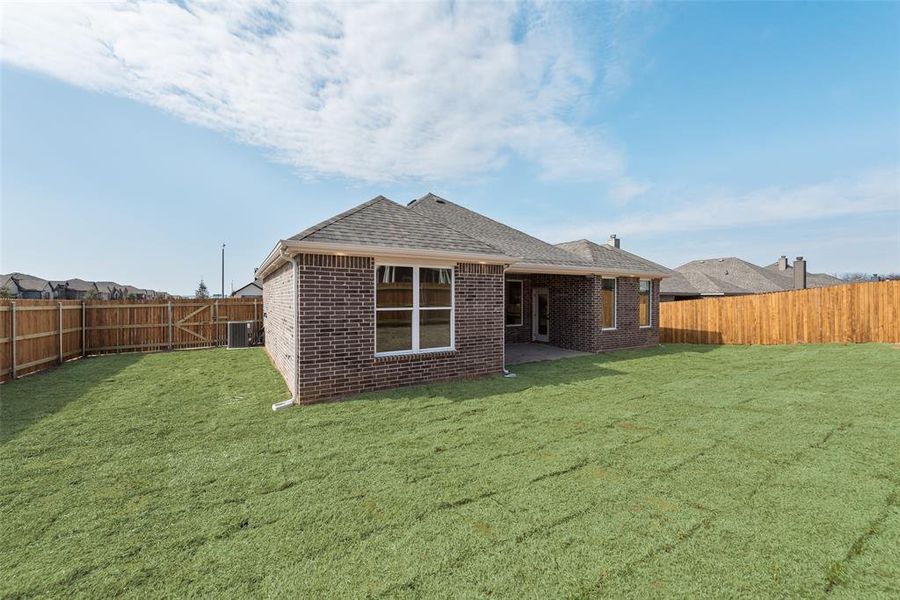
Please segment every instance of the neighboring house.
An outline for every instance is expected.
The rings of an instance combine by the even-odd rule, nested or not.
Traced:
[[[296,402],[320,401],[365,391],[419,383],[498,374],[504,371],[506,343],[538,341],[569,349],[589,352],[658,345],[658,283],[670,270],[617,248],[583,241],[552,245],[431,194],[403,206],[380,196],[278,243],[257,271],[263,282],[267,352],[286,380]]]
[[[87,299],[93,297],[99,298],[99,290],[94,282],[87,281],[76,278],[66,280],[65,285],[64,299]]]
[[[785,256],[781,256],[778,261],[766,267],[762,267],[735,257],[714,258],[691,261],[674,269],[674,275],[664,280],[661,286],[661,301],[692,299],[713,296],[743,295],[838,285],[847,283],[837,278],[823,273],[806,273],[806,261],[801,257],[797,257],[792,267]]]
[[[17,288],[17,297],[24,299],[48,299],[53,297],[53,289],[48,281],[38,277],[18,272],[14,272],[8,276],[15,284]]]
[[[59,299],[65,299],[66,281],[64,280],[51,280],[48,282],[52,291],[52,298]]]
[[[12,273],[8,275],[0,275],[0,289],[5,284],[13,297],[39,299],[88,299],[93,298],[107,300],[123,299],[129,296],[141,299],[162,297],[166,294],[153,290],[137,288],[133,286],[127,286],[109,281],[93,282],[75,278],[67,280],[47,280],[21,273]]]
[[[823,273],[810,273],[806,271],[806,261],[801,257],[797,257],[795,263],[806,275],[806,288],[818,288],[846,284],[846,281],[834,276]],[[765,268],[771,271],[776,272],[786,277],[788,281],[795,281],[794,267],[789,262],[786,256],[782,255],[778,260]],[[799,271],[797,277],[802,276]]]
[[[262,297],[262,282],[258,277],[251,282],[232,292],[231,297]]]
[[[105,300],[115,300],[124,298],[126,294],[124,286],[115,282],[107,281],[99,281],[95,283],[98,293],[98,298]]]
[[[18,297],[19,289],[14,279],[9,275],[0,275],[0,290],[2,290],[2,297],[9,298],[14,298]]]
[[[134,299],[140,300],[147,299],[148,295],[147,290],[143,289],[130,285],[123,286],[124,290],[124,298],[129,299],[136,300]]]

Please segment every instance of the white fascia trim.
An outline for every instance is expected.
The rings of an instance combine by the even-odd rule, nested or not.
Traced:
[[[516,262],[520,258],[510,256],[459,252],[440,250],[408,248],[399,248],[383,246],[344,244],[290,240],[281,240],[258,268],[258,276],[263,278],[279,265],[282,249],[292,255],[301,253],[374,257],[380,260],[408,260],[421,259],[438,261],[467,262],[482,264],[508,264]]]
[[[617,276],[641,278],[646,279],[663,279],[671,275],[664,273],[632,272],[633,271],[603,269],[591,266],[563,266],[535,263],[529,263],[519,262],[511,265],[507,272],[508,274],[529,273],[559,274]]]
[[[488,264],[507,264],[519,260],[519,258],[505,255],[486,254],[415,248],[402,248],[372,245],[358,245],[287,240],[283,241],[288,248],[299,252],[357,256],[364,256],[392,258],[419,258],[441,260],[450,260]]]
[[[285,260],[282,255],[282,251],[284,248],[283,241],[279,241],[257,269],[256,276],[262,279],[278,266]]]

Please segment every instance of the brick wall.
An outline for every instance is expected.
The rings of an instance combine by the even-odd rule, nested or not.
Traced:
[[[659,341],[658,321],[659,317],[659,280],[653,281],[652,328],[641,328],[638,324],[638,278],[617,277],[617,326],[615,330],[602,330],[599,325],[602,306],[599,276],[548,275],[544,274],[509,274],[506,279],[523,281],[523,322],[521,326],[509,326],[504,329],[506,342],[532,342],[532,294],[535,287],[547,287],[550,294],[550,343],[557,346],[580,351],[595,352],[623,348],[658,345]]]
[[[598,331],[596,351],[659,345],[659,286],[660,280],[653,280],[652,285],[651,320],[651,327],[641,328],[638,323],[639,315],[639,303],[638,299],[639,279],[635,278],[619,277],[617,281],[617,326],[615,330]]]
[[[415,384],[497,374],[502,371],[503,342],[532,341],[532,289],[545,286],[550,292],[550,343],[565,348],[591,352],[655,345],[659,343],[659,280],[653,282],[652,328],[638,327],[638,279],[619,277],[617,285],[617,329],[603,331],[599,326],[601,310],[600,277],[594,276],[550,275],[540,274],[507,276],[523,281],[523,325],[504,328],[504,278],[502,267],[494,265],[460,264],[455,267],[455,351],[375,358],[374,354],[374,259],[369,257],[345,257],[318,255],[299,255],[297,289],[299,314],[299,388],[296,395],[301,403],[329,400],[361,392]],[[287,263],[264,279],[263,292],[267,352],[291,389],[293,382],[292,266]]]
[[[374,317],[374,259],[367,257],[343,257],[319,255],[299,255],[298,259],[299,339],[299,402],[311,402],[334,399],[361,392],[415,384],[495,374],[502,372],[503,337],[503,267],[494,265],[460,264],[455,267],[455,351],[375,358]],[[291,376],[289,368],[275,360],[276,366],[287,379]],[[277,354],[273,346],[283,335],[274,333],[270,355]],[[278,274],[273,274],[264,281],[264,294],[271,281]],[[270,333],[267,325],[267,348]]]
[[[293,395],[293,381],[292,362],[294,357],[293,334],[292,265],[288,262],[267,277],[263,285],[263,319],[265,331],[265,348],[276,368],[284,377]]]

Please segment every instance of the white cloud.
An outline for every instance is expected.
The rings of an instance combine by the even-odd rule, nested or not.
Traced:
[[[896,219],[900,210],[900,168],[888,168],[823,183],[791,187],[772,187],[741,194],[715,193],[702,193],[664,203],[660,201],[653,207],[630,212],[627,216],[585,223],[578,227],[569,227],[544,230],[543,234],[547,240],[559,241],[582,238],[604,240],[610,232],[626,235],[649,235],[674,232],[741,228],[864,214],[893,213]]]
[[[263,147],[307,175],[338,175],[368,181],[408,179],[446,179],[497,169],[514,155],[538,165],[545,177],[605,181],[621,199],[638,193],[643,187],[628,177],[623,154],[598,131],[582,127],[577,116],[594,79],[593,65],[578,49],[568,8],[547,4],[471,3],[311,4],[248,2],[234,3],[200,2],[185,5],[157,2],[34,5],[9,3],[3,6],[2,60],[94,90],[126,96],[164,109],[185,120],[228,133],[245,142]]]

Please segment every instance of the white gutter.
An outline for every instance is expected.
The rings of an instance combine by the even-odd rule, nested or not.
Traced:
[[[257,269],[255,275],[261,279],[266,275],[274,269],[271,268],[278,259],[282,258],[281,255],[283,248],[281,241],[279,241]]]
[[[508,270],[509,274],[528,274],[532,273],[543,274],[599,275],[608,275],[659,279],[671,277],[671,273],[655,272],[640,272],[602,268],[597,266],[557,265],[519,262],[512,264]]]
[[[284,250],[291,250],[294,254],[301,253],[375,257],[380,258],[443,260],[457,262],[468,262],[480,264],[507,264],[516,262],[519,258],[504,255],[486,254],[440,250],[416,248],[405,248],[371,245],[348,244],[286,240],[280,240],[257,270],[257,276],[262,278],[279,266],[284,259]]]
[[[297,288],[298,272],[298,265],[296,259],[296,255],[292,255],[282,249],[279,257],[292,264],[293,331],[292,374],[293,382],[291,399],[272,404],[272,411],[281,410],[297,404],[298,399],[299,377],[299,371],[298,367],[299,359],[298,355],[299,351],[299,337],[298,292]]]

